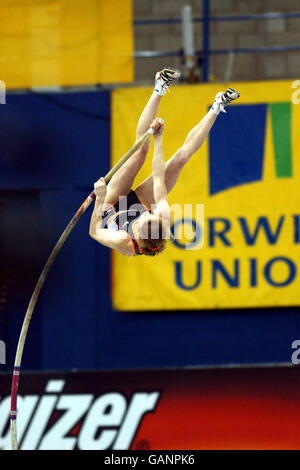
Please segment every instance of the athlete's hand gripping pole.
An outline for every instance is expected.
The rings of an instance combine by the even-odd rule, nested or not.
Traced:
[[[86,210],[95,198],[95,194],[93,190],[89,195],[77,211],[63,232],[52,251],[41,273],[33,292],[26,312],[21,331],[16,352],[12,381],[11,392],[11,401],[10,420],[11,436],[12,450],[18,450],[16,421],[17,413],[17,398],[19,379],[20,369],[24,346],[33,311],[44,283],[51,267],[58,253],[68,237],[70,233]],[[126,161],[140,148],[142,144],[146,142],[155,131],[150,127],[147,132],[139,139],[135,143],[110,171],[105,176],[105,182],[108,183],[113,176]]]

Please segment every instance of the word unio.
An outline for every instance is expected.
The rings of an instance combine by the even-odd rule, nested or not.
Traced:
[[[184,274],[184,261],[174,261],[174,276],[176,285],[182,290],[193,290],[200,286],[203,279],[203,272],[210,277],[210,284],[212,288],[217,289],[221,280],[231,288],[239,288],[242,282],[252,288],[256,288],[263,279],[270,286],[278,288],[287,286],[295,281],[297,274],[297,263],[289,257],[280,255],[272,257],[264,262],[254,256],[254,252],[248,252],[252,254],[246,258],[229,257],[231,248],[236,246],[247,247],[254,247],[263,239],[271,246],[279,243],[285,228],[289,230],[290,243],[295,245],[300,244],[300,215],[293,215],[289,216],[281,215],[273,228],[266,216],[257,217],[251,229],[246,217],[238,217],[234,221],[239,226],[239,241],[234,244],[231,233],[233,221],[227,218],[208,218],[206,221],[208,225],[205,250],[221,246],[228,251],[228,258],[225,250],[223,260],[213,258],[207,261],[195,260],[195,274],[191,283]],[[175,235],[181,224],[188,224],[192,221],[183,220],[175,222],[172,228],[174,236],[172,243],[178,248],[182,250],[194,249],[202,235],[201,227],[197,227],[197,221],[193,219],[194,239],[187,243],[181,242]],[[276,268],[280,268],[280,279],[276,278]],[[242,270],[248,274],[242,279]]]

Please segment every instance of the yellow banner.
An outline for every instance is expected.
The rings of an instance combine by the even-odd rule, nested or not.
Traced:
[[[0,49],[1,71],[0,79],[4,81],[7,88],[25,88],[37,86],[61,86],[129,82],[133,80],[133,42],[132,19],[132,0],[25,0],[1,2],[0,15]]]
[[[184,204],[192,204],[194,213],[197,204],[204,203],[204,226],[194,220],[194,226],[204,233],[203,249],[189,250],[192,241],[180,239],[175,242],[169,241],[166,251],[156,257],[141,256],[128,258],[113,252],[113,275],[112,294],[114,309],[122,310],[201,309],[299,305],[300,225],[300,195],[299,191],[300,155],[300,107],[297,103],[297,90],[293,89],[291,80],[278,82],[234,83],[230,85],[241,92],[241,99],[227,108],[227,113],[219,116],[209,137],[201,148],[186,165],[175,187],[169,196],[170,205],[180,204],[184,210]],[[212,85],[174,86],[171,91],[163,97],[159,113],[165,120],[164,147],[166,159],[170,158],[183,143],[188,132],[204,116],[218,91],[227,89],[225,84]],[[113,92],[112,109],[112,163],[116,162],[119,158],[132,144],[139,115],[152,90],[148,88],[134,89],[120,89]],[[137,179],[137,184],[151,173],[152,146],[147,161]],[[174,210],[174,235],[182,226],[181,219]],[[192,226],[193,214],[183,225]]]

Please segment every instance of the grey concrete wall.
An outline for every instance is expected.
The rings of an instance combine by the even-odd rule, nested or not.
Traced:
[[[300,45],[300,18],[293,19],[281,19],[268,21],[216,22],[211,24],[211,49],[243,48],[278,45]],[[271,53],[257,53],[237,54],[232,58],[233,64],[231,81],[289,78],[300,78],[300,52],[273,52]],[[300,0],[211,0],[211,16],[238,15],[271,12],[300,12]],[[173,51],[182,48],[181,25],[163,25],[135,26],[135,51],[150,50]],[[181,7],[186,4],[191,5],[195,17],[202,17],[202,0],[134,0],[134,19],[143,19],[179,18],[181,14]],[[165,65],[183,68],[179,58],[167,57],[168,58],[144,59],[136,59],[135,72],[136,83],[152,83],[154,72]],[[229,55],[212,55],[210,61],[210,81],[223,81],[229,66]],[[199,22],[194,25],[196,50],[202,50],[202,26]]]

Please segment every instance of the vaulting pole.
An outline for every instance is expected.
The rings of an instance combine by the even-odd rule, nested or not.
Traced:
[[[56,257],[68,237],[80,218],[95,198],[95,193],[91,192],[77,211],[63,232],[52,251],[41,273],[33,292],[26,312],[21,331],[16,352],[11,389],[11,399],[10,422],[12,450],[18,450],[16,419],[17,417],[17,398],[20,370],[24,346],[31,318],[41,290]],[[147,132],[139,139],[135,143],[128,151],[106,175],[104,178],[107,184],[113,176],[119,169],[150,137],[155,132],[150,127]]]

